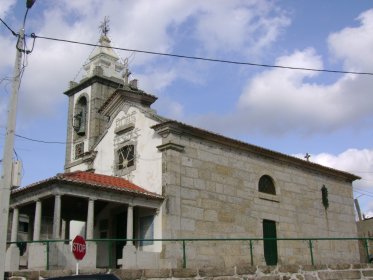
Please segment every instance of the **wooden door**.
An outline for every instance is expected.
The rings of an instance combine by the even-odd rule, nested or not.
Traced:
[[[265,240],[263,241],[264,245],[264,252],[265,260],[267,265],[276,265],[278,261],[277,248],[277,240]],[[276,230],[276,223],[275,221],[267,220],[263,220],[263,238],[275,238],[277,237]]]

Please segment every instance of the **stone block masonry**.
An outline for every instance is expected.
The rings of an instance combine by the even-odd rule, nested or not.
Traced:
[[[167,150],[163,155],[163,178],[168,178],[163,183],[163,193],[167,198],[167,205],[163,218],[163,236],[174,238],[231,238],[264,237],[263,221],[268,220],[275,224],[277,238],[333,237],[331,238],[358,237],[354,215],[351,182],[303,167],[269,157],[263,157],[251,151],[239,150],[222,144],[177,134],[170,134],[162,140],[166,143],[171,140],[184,147],[183,152]],[[248,261],[250,257],[249,242],[215,241],[209,242],[186,242],[186,256],[189,269],[204,266],[215,266],[230,267],[235,264]],[[312,249],[315,264],[329,263],[354,263],[359,261],[358,242],[354,240],[320,240],[312,243]],[[311,263],[310,251],[308,242],[299,240],[291,241],[277,241],[278,265]],[[262,241],[253,242],[253,264],[258,265],[266,265]],[[259,180],[264,174],[274,180],[275,194],[259,191]],[[323,185],[328,186],[329,206],[326,210],[322,203],[321,189]],[[182,255],[179,247],[172,260],[179,268],[182,264]]]
[[[351,279],[373,280],[373,264],[344,264],[322,265],[310,266],[312,265],[289,265],[267,266],[252,266],[245,264],[240,265],[228,268],[214,267],[207,267],[195,269],[141,269],[137,270],[113,269],[109,270],[99,269],[88,271],[81,271],[81,274],[104,273],[112,273],[124,280],[151,280],[160,279],[199,280],[252,280],[256,279],[261,280],[335,280]],[[11,279],[16,280],[20,279],[31,280],[36,280],[60,276],[73,275],[75,271],[67,270],[52,271],[23,271],[13,272],[7,275],[7,279]]]

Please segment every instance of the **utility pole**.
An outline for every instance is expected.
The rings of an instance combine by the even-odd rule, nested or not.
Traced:
[[[0,279],[4,279],[6,249],[7,236],[8,232],[8,226],[9,204],[12,180],[13,153],[16,121],[16,111],[18,100],[18,95],[20,83],[21,66],[22,58],[22,51],[18,50],[18,48],[22,50],[24,45],[24,31],[22,28],[19,34],[18,47],[16,51],[16,56],[14,68],[14,75],[13,79],[11,100],[9,105],[8,118],[3,155],[3,171],[1,179],[0,196],[0,269]]]
[[[0,279],[4,279],[5,269],[6,246],[8,231],[8,223],[9,209],[10,195],[12,184],[12,177],[13,157],[14,143],[16,120],[16,116],[19,88],[20,88],[22,59],[23,52],[26,52],[24,42],[25,38],[24,34],[25,23],[28,11],[31,8],[35,1],[31,1],[27,0],[26,6],[27,10],[24,18],[23,25],[19,32],[16,48],[16,55],[14,67],[14,74],[13,78],[11,99],[9,105],[8,117],[3,155],[3,169],[0,184]]]

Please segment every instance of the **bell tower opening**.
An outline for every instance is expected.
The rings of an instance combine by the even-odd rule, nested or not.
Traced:
[[[87,122],[87,100],[84,96],[80,98],[79,99],[75,107],[75,110],[73,118],[73,127],[78,136],[83,136],[86,134]]]

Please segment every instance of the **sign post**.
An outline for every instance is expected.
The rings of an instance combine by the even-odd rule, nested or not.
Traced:
[[[72,245],[72,252],[74,256],[77,261],[76,268],[76,275],[80,274],[79,273],[79,261],[83,259],[86,253],[86,243],[84,237],[77,235],[74,239]]]

